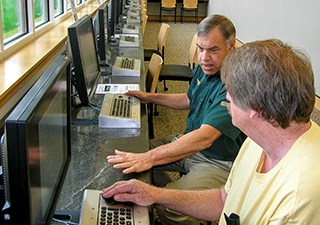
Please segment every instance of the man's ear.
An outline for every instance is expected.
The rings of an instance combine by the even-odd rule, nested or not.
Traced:
[[[256,111],[252,109],[250,109],[249,116],[250,119],[252,119],[256,117],[261,117],[259,115],[261,114]]]
[[[235,48],[236,40],[234,37],[231,41],[229,46],[230,50],[236,49]]]

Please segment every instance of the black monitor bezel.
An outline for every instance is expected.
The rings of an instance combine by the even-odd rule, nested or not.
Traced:
[[[106,59],[106,42],[109,41],[108,33],[108,31],[106,35],[106,28],[108,28],[108,24],[105,24],[105,19],[107,19],[107,20],[109,19],[104,17],[107,15],[108,18],[108,10],[107,4],[104,4],[99,7],[97,14],[98,25],[98,29],[99,33],[96,38],[97,38],[98,53],[100,60],[105,61]]]
[[[50,224],[54,213],[55,209],[67,172],[71,159],[71,119],[70,117],[71,113],[70,96],[71,92],[70,69],[70,61],[68,57],[61,55],[56,58],[42,75],[17,105],[7,118],[5,122],[5,138],[7,169],[7,181],[10,181],[7,185],[9,196],[6,197],[10,200],[10,206],[8,209],[10,216],[10,220],[5,222],[9,224],[18,224],[31,225],[31,205],[30,181],[27,150],[28,142],[27,137],[29,130],[28,123],[31,119],[35,111],[37,111],[41,105],[47,104],[46,99],[53,89],[52,88],[61,77],[65,75],[66,85],[66,91],[65,95],[66,101],[66,125],[65,129],[66,133],[65,145],[66,157],[54,195],[49,210],[46,214],[44,224]]]
[[[116,17],[117,12],[116,9],[116,0],[110,0],[108,6],[109,7],[108,12],[110,12],[108,24],[108,33],[109,33],[111,38],[114,38],[117,22]]]
[[[100,73],[100,68],[98,56],[97,52],[96,39],[94,31],[92,17],[89,15],[85,15],[68,27],[68,36],[69,46],[71,50],[73,65],[71,77],[73,86],[76,88],[77,94],[81,102],[78,106],[80,107],[85,106],[90,106],[90,99],[94,93],[94,88]],[[90,94],[87,90],[88,88],[86,84],[86,77],[84,73],[82,61],[82,55],[80,51],[79,41],[77,31],[83,26],[88,26],[90,29],[90,33],[92,36],[93,44],[95,53],[95,58],[97,69],[96,77],[91,81],[90,86]]]

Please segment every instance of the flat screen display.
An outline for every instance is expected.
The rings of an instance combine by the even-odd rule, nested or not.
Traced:
[[[89,105],[89,101],[94,92],[94,87],[97,79],[100,72],[100,67],[98,62],[98,58],[95,37],[93,30],[93,25],[91,16],[85,15],[77,21],[71,25],[68,29],[68,33],[72,56],[73,64],[73,74],[72,79],[74,86],[75,86],[82,105],[85,106]]]
[[[5,201],[9,207],[2,211],[6,216],[1,218],[8,224],[22,224],[26,225],[45,224],[50,224],[52,216],[55,210],[55,205],[59,196],[70,160],[70,98],[69,59],[64,56],[59,56],[32,87],[23,98],[8,117],[5,122],[5,132],[4,143],[2,143],[2,164],[4,167]]]

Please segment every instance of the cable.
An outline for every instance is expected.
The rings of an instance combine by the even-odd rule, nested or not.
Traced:
[[[70,221],[65,221],[53,218],[52,220],[59,223],[67,225],[78,225],[80,224]]]
[[[100,111],[100,109],[95,105],[91,103],[89,103],[89,106],[98,111],[99,113]]]

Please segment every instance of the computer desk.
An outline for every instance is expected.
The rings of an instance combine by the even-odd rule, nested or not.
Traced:
[[[85,189],[96,189],[100,190],[120,180],[127,180],[133,178],[138,179],[147,183],[151,181],[150,171],[139,173],[124,175],[121,170],[114,169],[106,160],[107,156],[113,154],[116,149],[133,152],[144,152],[149,150],[148,123],[146,104],[141,104],[141,129],[111,129],[99,128],[97,124],[87,123],[89,124],[71,124],[71,160],[64,184],[57,204],[56,211],[80,213],[83,193]],[[141,59],[141,74],[140,78],[128,77],[114,77],[110,76],[100,77],[98,83],[140,83],[140,90],[145,90],[145,71],[144,64],[142,35],[140,35],[140,48],[124,48],[109,46],[107,50],[111,54],[107,60],[111,65],[115,60],[116,56],[126,56]],[[103,99],[103,95],[94,94],[92,101],[97,107],[101,106]]]

